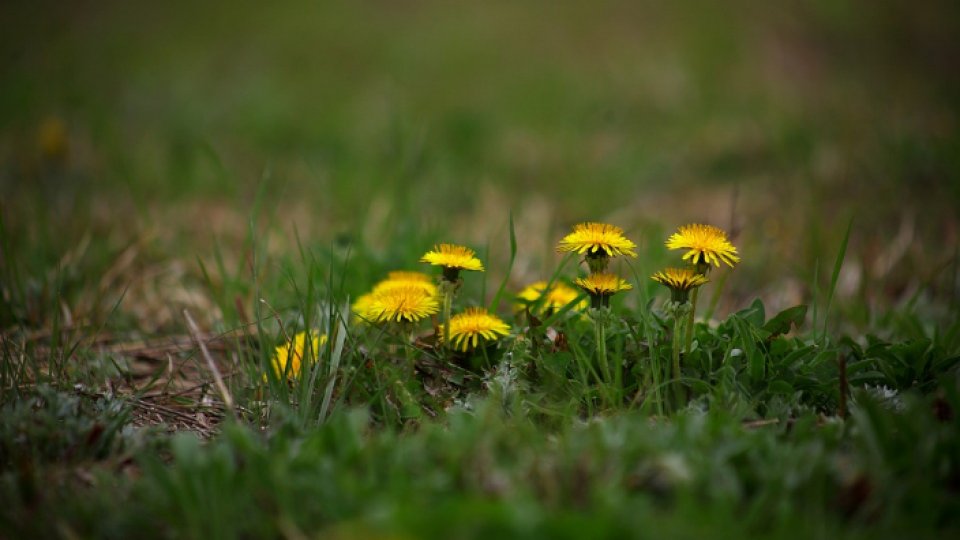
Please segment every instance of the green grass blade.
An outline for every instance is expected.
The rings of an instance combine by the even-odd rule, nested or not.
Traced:
[[[517,246],[514,222],[512,210],[509,216],[510,257],[506,271],[498,289],[490,305],[489,310],[494,313],[497,311],[511,274],[515,259],[517,250]]]
[[[851,218],[848,223],[840,248],[838,255],[835,261],[831,277],[830,285],[828,290],[826,303],[824,308],[823,317],[823,328],[821,336],[821,342],[826,339],[826,333],[827,329],[829,312],[832,302],[840,272],[844,261],[850,235],[852,229],[853,219]]]
[[[330,360],[329,379],[327,383],[322,401],[318,418],[318,423],[323,423],[327,417],[331,402],[343,353],[347,330],[342,317],[338,316],[336,322],[336,328],[335,343],[330,356]]]

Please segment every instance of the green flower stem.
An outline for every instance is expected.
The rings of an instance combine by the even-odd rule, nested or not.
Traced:
[[[443,343],[446,350],[452,350],[450,343],[450,323],[452,307],[453,291],[448,288],[444,291],[443,304]]]
[[[396,336],[398,339],[399,345],[403,350],[403,358],[406,365],[405,369],[409,371],[410,376],[415,378],[416,374],[416,369],[415,367],[416,359],[413,353],[413,344],[415,337],[415,326],[407,322],[402,321],[395,323]],[[392,343],[388,346],[388,350],[393,356],[399,352],[396,350],[397,344]]]
[[[694,323],[695,321],[695,313],[697,304],[699,287],[693,289],[692,293],[692,297],[690,301],[691,305],[690,312],[687,319],[687,323],[685,332],[684,347],[684,356],[688,356],[692,345]]]
[[[459,284],[455,281],[449,281],[445,273],[444,279],[440,283],[440,292],[442,296],[442,322],[443,326],[442,333],[443,350],[449,353],[453,349],[450,343],[450,323],[453,299]]]
[[[659,355],[655,355],[651,354],[651,365],[653,372],[653,386],[655,399],[657,404],[657,408],[659,416],[664,416],[664,398],[662,393],[661,384],[663,373],[663,369],[660,360]]]
[[[415,336],[415,329],[412,325],[410,328],[400,330],[404,338],[404,347],[405,355],[412,380],[416,380],[416,359],[413,353]]]
[[[681,381],[680,344],[680,340],[683,318],[679,312],[674,317],[674,324],[672,340],[672,350],[673,372],[674,385],[675,405],[675,409],[679,409],[682,403]]]
[[[606,321],[599,317],[594,320],[595,324],[595,334],[597,354],[605,384],[610,384],[611,378],[607,357],[606,338]]]
[[[605,400],[608,406],[614,406],[617,400],[612,386],[615,382],[611,373],[607,351],[607,345],[606,341],[607,331],[607,327],[611,320],[612,315],[608,307],[604,307],[590,309],[590,316],[594,323],[596,353],[600,369],[600,373],[597,375],[600,385],[599,389]]]

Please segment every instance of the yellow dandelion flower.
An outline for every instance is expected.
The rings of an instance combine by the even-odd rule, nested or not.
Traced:
[[[476,348],[480,342],[481,338],[486,341],[495,341],[501,336],[508,335],[511,327],[498,317],[490,313],[486,309],[479,307],[466,308],[464,313],[457,314],[450,319],[450,340],[454,348],[465,352],[472,348]]]
[[[360,296],[353,302],[352,311],[356,317],[355,322],[363,322],[361,321],[373,322],[377,315],[371,311],[374,301],[374,295],[372,292]]]
[[[433,250],[426,253],[419,261],[437,266],[441,266],[446,269],[450,269],[480,271],[484,270],[482,263],[475,255],[475,251],[466,247],[452,244],[443,243],[435,246]]]
[[[632,286],[627,282],[614,274],[602,273],[593,273],[585,278],[576,278],[575,283],[591,295],[591,306],[595,308],[604,307],[609,305],[609,297],[621,291],[631,290]]]
[[[423,283],[428,283],[433,284],[433,278],[429,275],[421,272],[413,271],[390,271],[385,281],[398,282]]]
[[[367,319],[373,322],[416,322],[439,311],[439,305],[436,295],[427,293],[422,287],[408,285],[372,292],[366,308]]]
[[[729,242],[726,232],[715,226],[700,224],[691,224],[682,226],[667,240],[666,245],[668,249],[689,249],[687,253],[682,258],[699,267],[703,265],[703,270],[709,268],[710,263],[719,267],[721,261],[731,267],[740,261],[736,247]]]
[[[309,357],[309,362],[315,362],[319,355],[319,348],[326,343],[328,338],[325,334],[318,336],[316,332],[308,332],[304,331],[295,335],[291,340],[276,347],[271,363],[273,369],[278,379],[283,378],[285,373],[288,379],[297,379],[301,374],[303,361],[306,355],[305,351],[309,334],[311,353]]]
[[[560,242],[557,248],[557,252],[575,252],[579,254],[585,254],[589,257],[611,257],[623,255],[636,257],[634,250],[636,244],[623,236],[623,230],[619,227],[608,224],[592,222],[588,222],[575,225],[573,232],[565,236]]]
[[[682,303],[686,302],[689,291],[702,285],[710,281],[703,275],[697,273],[694,269],[688,268],[668,268],[657,272],[650,278],[670,288],[672,292],[672,300]]]
[[[547,281],[538,281],[524,288],[517,296],[520,302],[515,305],[517,310],[522,310],[527,306],[540,302],[538,311],[542,313],[558,310],[577,299],[579,293],[574,289],[561,282],[555,282],[548,288]],[[579,309],[583,309],[587,306],[586,300],[575,306]]]
[[[438,289],[432,278],[428,275],[420,272],[398,271],[389,272],[387,279],[381,281],[374,286],[373,292],[381,292],[385,290],[410,286],[410,287],[421,288],[426,293],[432,295],[438,294]]]
[[[599,273],[590,275],[585,278],[576,278],[575,283],[583,289],[592,294],[596,294],[611,295],[623,291],[632,289],[632,286],[626,281],[615,275],[607,273]]]
[[[374,310],[377,306],[375,300],[389,290],[412,287],[422,290],[424,294],[435,297],[439,294],[438,289],[431,276],[420,272],[404,271],[390,271],[387,278],[375,284],[371,292],[358,297],[351,308],[355,316],[355,322],[367,321],[375,323],[381,314],[381,310]]]

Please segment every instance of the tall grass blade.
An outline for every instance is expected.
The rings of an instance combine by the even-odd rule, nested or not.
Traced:
[[[510,257],[506,271],[498,289],[491,303],[489,310],[495,313],[497,310],[502,297],[505,291],[507,283],[510,277],[516,256],[517,246],[514,222],[513,214],[511,210],[509,217]]]
[[[347,332],[342,317],[337,316],[335,338],[334,346],[330,356],[329,378],[324,393],[318,418],[318,422],[321,423],[327,418],[330,405],[335,387],[343,353]]]
[[[853,222],[853,217],[848,222],[848,224],[840,248],[838,255],[835,261],[831,277],[830,285],[828,290],[826,303],[824,308],[823,319],[823,328],[820,341],[822,342],[826,339],[826,335],[828,322],[829,312],[841,269],[844,261]]]

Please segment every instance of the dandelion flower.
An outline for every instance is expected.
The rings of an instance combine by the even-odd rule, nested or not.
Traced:
[[[374,322],[416,322],[439,311],[439,304],[435,295],[429,294],[421,287],[408,285],[372,292],[365,306],[366,318]]]
[[[283,378],[286,373],[287,379],[295,379],[301,375],[307,342],[309,336],[311,352],[308,356],[310,362],[315,362],[319,354],[319,348],[328,341],[326,334],[318,336],[316,332],[308,332],[304,331],[297,334],[289,341],[276,347],[271,363],[273,369],[278,379]]]
[[[429,275],[421,272],[413,271],[392,271],[388,273],[388,277],[383,281],[398,282],[421,283],[433,283],[433,278]]]
[[[619,227],[609,224],[588,222],[575,225],[573,232],[565,236],[560,242],[557,248],[557,252],[575,252],[579,254],[586,254],[588,259],[603,259],[616,256],[624,255],[632,257],[636,257],[634,250],[636,244],[623,236],[623,230]]]
[[[450,321],[450,340],[454,348],[465,352],[472,348],[476,348],[481,341],[495,341],[501,336],[509,335],[510,326],[494,314],[489,313],[486,309],[478,307],[466,308],[465,312],[453,316]]]
[[[710,281],[703,275],[697,273],[694,269],[688,268],[667,268],[657,272],[651,276],[652,279],[670,288],[672,293],[672,300],[684,304],[687,300],[689,291],[702,285]]]
[[[408,271],[391,271],[386,279],[381,281],[374,286],[373,292],[379,292],[390,289],[410,286],[421,289],[428,294],[432,295],[436,295],[438,291],[437,287],[430,276],[424,273]]]
[[[352,310],[356,317],[355,322],[364,321],[373,322],[377,315],[371,311],[373,307],[374,299],[374,293],[367,293],[357,298],[353,303]]]
[[[484,267],[473,250],[466,247],[452,244],[442,243],[435,246],[433,250],[424,254],[420,261],[429,264],[443,267],[443,276],[446,281],[457,282],[460,270],[484,271]]]
[[[683,225],[667,240],[666,245],[669,249],[689,249],[687,253],[683,255],[683,259],[704,270],[708,269],[710,264],[720,266],[721,261],[731,267],[740,261],[736,247],[729,242],[726,232],[715,226],[700,224]]]
[[[442,307],[443,335],[444,341],[449,345],[451,315],[453,299],[461,284],[459,276],[461,270],[484,271],[482,263],[475,255],[474,251],[466,247],[452,244],[442,243],[435,246],[433,251],[429,251],[421,258],[421,262],[442,267],[442,279],[439,290],[443,303]]]
[[[558,310],[576,300],[579,294],[576,290],[560,282],[555,282],[548,287],[548,283],[544,281],[538,281],[524,288],[517,296],[521,302],[516,304],[516,309],[521,310],[526,306],[540,303],[539,312],[549,312]],[[581,309],[586,307],[586,301],[580,303],[577,307]]]
[[[652,277],[652,279],[671,288],[687,290],[697,287],[710,281],[705,276],[698,274],[693,270],[689,268],[669,268],[656,272]]]
[[[585,278],[576,278],[575,283],[591,295],[591,307],[597,308],[601,307],[605,307],[609,305],[609,297],[619,292],[632,289],[632,286],[620,277],[609,273],[593,273]]]
[[[429,296],[438,296],[438,288],[431,276],[420,272],[406,271],[391,271],[387,278],[375,284],[371,292],[358,297],[351,308],[356,316],[355,322],[364,321],[375,322],[380,315],[380,311],[371,311],[375,306],[375,299],[387,291],[402,288],[411,287],[420,289]]]

